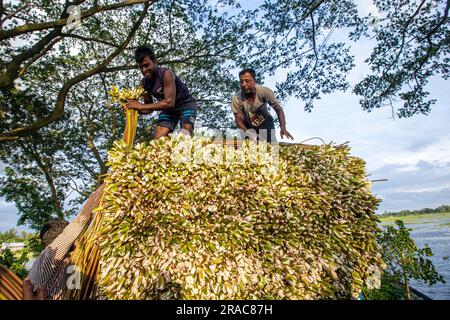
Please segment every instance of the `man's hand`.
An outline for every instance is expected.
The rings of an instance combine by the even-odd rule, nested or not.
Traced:
[[[41,288],[36,291],[36,294],[33,290],[31,281],[29,278],[25,278],[22,285],[22,299],[25,300],[45,300],[45,289]]]
[[[257,142],[258,138],[258,134],[253,130],[252,129],[248,129],[245,133],[245,137],[247,137],[252,141]]]
[[[294,140],[293,136],[285,129],[281,129],[280,132],[281,139],[283,139],[284,136],[286,136],[286,138],[291,138],[289,139]]]
[[[139,111],[142,109],[142,104],[135,100],[130,100],[123,106],[123,110],[126,111],[130,109],[133,109]]]

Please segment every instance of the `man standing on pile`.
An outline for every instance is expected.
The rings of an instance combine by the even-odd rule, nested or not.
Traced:
[[[172,132],[180,121],[181,128],[188,131],[191,136],[193,135],[194,124],[196,117],[196,102],[185,84],[176,76],[172,70],[158,66],[156,62],[156,56],[152,48],[144,46],[140,46],[135,51],[135,59],[143,76],[142,85],[148,95],[145,95],[143,104],[135,100],[128,101],[123,109],[135,109],[141,114],[147,114],[156,111],[161,111],[157,123],[154,139],[157,139],[167,135]],[[157,103],[153,103],[152,97],[156,99]]]
[[[293,136],[286,130],[286,124],[284,111],[276,99],[272,90],[267,87],[256,85],[256,75],[254,69],[246,68],[239,73],[240,84],[241,90],[236,93],[232,98],[231,108],[234,113],[237,127],[245,132],[251,138],[261,140],[266,140],[267,142],[276,141],[274,122],[273,118],[269,112],[267,103],[275,110],[281,127],[280,133],[281,139],[285,136],[293,140]],[[253,128],[253,134],[252,130],[246,131]]]

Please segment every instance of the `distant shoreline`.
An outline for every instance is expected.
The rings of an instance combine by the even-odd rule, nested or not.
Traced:
[[[396,220],[401,220],[405,222],[412,222],[419,220],[429,219],[450,218],[450,212],[447,212],[443,213],[420,213],[416,214],[398,215],[388,215],[390,216],[376,215],[380,218],[381,222],[393,222]]]

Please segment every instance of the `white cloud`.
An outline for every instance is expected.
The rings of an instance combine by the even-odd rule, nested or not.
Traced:
[[[295,142],[300,142],[311,137],[320,137],[327,142],[333,141],[337,143],[350,142],[351,153],[365,160],[370,179],[379,179],[388,178],[387,182],[374,183],[373,192],[384,201],[380,204],[380,210],[396,211],[404,209],[420,209],[426,207],[436,207],[443,204],[450,204],[450,133],[447,128],[450,121],[450,94],[447,81],[436,77],[430,80],[428,87],[430,97],[437,100],[429,115],[417,115],[411,118],[397,119],[393,120],[391,108],[374,109],[371,113],[364,112],[359,104],[359,98],[350,91],[329,95],[316,102],[312,113],[303,112],[304,102],[291,98],[285,107],[288,130],[296,137]],[[370,70],[363,62],[369,55],[373,45],[370,41],[363,41],[353,45],[352,51],[355,55],[356,67],[349,76],[349,81],[353,84],[359,81]],[[320,140],[306,142],[312,144],[320,144]],[[273,82],[284,80],[280,77],[271,80]]]
[[[404,210],[416,210],[426,208],[434,208],[438,207],[442,205],[448,205],[450,202],[450,189],[443,189],[438,191],[422,192],[398,192],[390,193],[387,195],[377,195],[378,199],[382,197],[382,202],[377,212],[381,213],[385,211],[389,211],[394,212]]]
[[[373,172],[374,176],[387,178],[388,181],[373,184],[372,190],[375,195],[383,200],[380,206],[380,211],[399,211],[405,209],[420,209],[426,207],[436,207],[445,204],[450,204],[450,162],[443,162],[437,161],[429,162],[421,160],[413,166],[401,164],[393,164],[387,165]],[[409,170],[402,170],[405,168]]]

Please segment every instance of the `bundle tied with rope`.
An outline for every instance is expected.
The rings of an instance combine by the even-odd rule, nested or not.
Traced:
[[[4,266],[0,264],[0,300],[22,300],[22,280],[15,274],[10,270]]]

